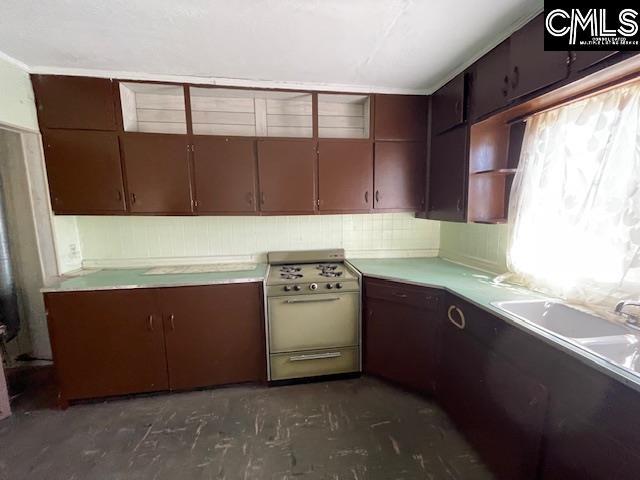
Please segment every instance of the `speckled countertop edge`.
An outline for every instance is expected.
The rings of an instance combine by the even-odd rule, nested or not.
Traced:
[[[71,277],[61,277],[55,282],[40,289],[41,293],[73,292],[88,291],[137,289],[142,288],[154,288],[198,286],[243,283],[264,282],[268,271],[268,264],[260,263],[252,270],[199,273],[151,275],[143,275],[150,268],[114,269],[104,269],[87,275]]]
[[[583,347],[567,338],[556,335],[532,323],[508,313],[491,304],[492,302],[516,300],[547,299],[551,297],[514,285],[500,284],[492,281],[496,275],[454,263],[441,258],[413,258],[411,259],[349,259],[348,263],[365,277],[374,278],[439,289],[449,292],[488,312],[515,327],[528,333],[550,345],[560,349],[575,358],[618,381],[640,392],[640,375],[633,372]],[[447,282],[444,277],[438,282],[439,272],[425,280],[416,278],[415,274],[408,275],[402,271],[404,263],[411,264],[412,269],[418,266],[427,272],[430,266],[443,270],[451,270],[453,276],[464,274],[468,279],[463,288],[456,287],[455,282]],[[375,263],[386,263],[392,266],[387,265],[383,272],[370,266]],[[487,290],[491,291],[491,296],[498,295],[494,298],[486,299]],[[394,270],[393,264],[398,265]],[[425,277],[430,277],[426,272]]]

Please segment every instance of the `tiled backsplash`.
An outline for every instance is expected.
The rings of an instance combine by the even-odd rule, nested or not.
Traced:
[[[343,247],[351,257],[380,257],[437,256],[440,240],[440,222],[417,219],[410,212],[393,214],[250,217],[177,217],[99,216],[55,217],[59,254],[70,258],[74,232],[70,221],[76,225],[83,267],[142,266],[164,264],[190,264],[224,260],[263,260],[266,252],[276,250],[316,249]],[[68,272],[73,261],[61,262],[61,267]]]
[[[506,253],[508,237],[508,225],[467,224],[461,223],[441,222],[440,256],[456,262],[490,271],[496,273],[503,273],[507,270],[506,263]]]

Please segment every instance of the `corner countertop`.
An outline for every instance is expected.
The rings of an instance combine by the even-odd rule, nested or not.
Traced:
[[[41,289],[41,293],[126,289],[209,285],[238,283],[261,282],[266,278],[267,264],[257,263],[254,270],[229,271],[202,273],[165,274],[151,275],[144,275],[150,268],[132,269],[104,269],[91,273],[79,276],[60,277],[58,281]]]
[[[640,375],[635,372],[607,359],[564,337],[555,334],[536,325],[509,314],[491,303],[499,301],[544,299],[548,297],[519,286],[495,282],[494,274],[464,266],[439,258],[400,258],[396,259],[349,259],[349,263],[364,276],[423,286],[443,289],[464,299],[516,327],[529,333],[551,345],[561,349],[576,358],[617,380],[628,385],[640,392]]]

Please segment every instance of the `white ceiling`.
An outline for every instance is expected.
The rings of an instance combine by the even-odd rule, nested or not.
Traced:
[[[410,92],[431,91],[542,8],[542,0],[106,0],[3,0],[0,4],[0,51],[27,65],[31,71],[47,73],[85,73],[120,74],[126,72],[157,76],[203,77],[206,82],[234,84],[233,79],[331,87],[343,89]]]

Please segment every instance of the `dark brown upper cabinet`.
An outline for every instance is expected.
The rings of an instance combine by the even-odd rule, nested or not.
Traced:
[[[260,201],[261,211],[269,213],[315,213],[316,199],[316,176],[315,172],[317,155],[316,144],[314,140],[290,140],[258,140],[258,158]]]
[[[510,82],[509,99],[515,99],[549,86],[566,78],[569,72],[569,53],[565,51],[544,51],[544,20],[543,15],[539,15],[522,28],[514,33],[510,38]]]
[[[426,142],[375,142],[375,175],[374,208],[381,209],[421,210],[424,206],[424,185],[427,151]]]
[[[197,213],[253,213],[257,211],[257,200],[256,195],[257,173],[256,145],[254,139],[212,137],[206,136],[197,136],[193,138],[194,152],[194,170],[196,205]]]
[[[44,152],[52,207],[55,214],[114,214],[126,212],[125,204],[121,162],[117,134],[108,132],[93,132],[69,130],[47,130],[43,136]]]
[[[38,113],[40,128],[52,128],[86,130],[100,130],[111,131],[116,130],[117,126],[112,81],[108,79],[83,77],[44,75],[32,75],[32,80]]]
[[[571,66],[570,66],[572,73],[581,72],[618,53],[617,51],[576,51],[571,53]]]
[[[484,56],[474,65],[471,87],[471,106],[472,118],[476,120],[507,105],[508,104],[509,84],[509,41],[507,40],[499,45]]]
[[[450,221],[466,221],[466,203],[468,171],[469,135],[469,129],[466,123],[438,135],[432,136],[431,145],[429,180],[429,201],[427,217],[431,219]]]
[[[398,95],[376,94],[374,104],[374,140],[391,140],[422,141],[426,140],[427,134],[428,97],[423,95]]]
[[[371,209],[373,200],[373,146],[371,142],[356,140],[319,140],[319,210],[332,212],[347,211],[366,211]]]
[[[466,75],[460,74],[442,87],[433,94],[431,98],[432,103],[431,108],[431,127],[433,133],[439,133],[461,124],[466,121]]]
[[[121,136],[121,147],[124,161],[130,211],[134,213],[161,214],[192,214],[192,202],[189,161],[189,144],[186,136],[179,135],[127,133]]]

